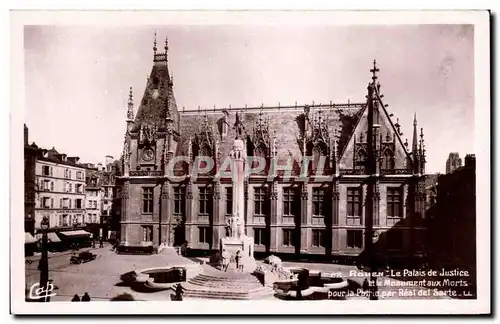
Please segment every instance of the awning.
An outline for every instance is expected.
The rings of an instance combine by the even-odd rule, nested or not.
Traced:
[[[59,232],[59,234],[69,238],[89,237],[90,237],[91,233],[88,232],[83,230],[75,230],[73,231],[69,231]]]
[[[47,234],[48,242],[51,243],[56,243],[61,242],[60,238],[58,237],[56,233],[52,232],[48,232]],[[37,234],[36,235],[36,239],[37,241],[42,239],[42,235],[43,234],[39,233]]]
[[[25,244],[37,243],[36,242],[36,240],[34,236],[30,233],[29,232],[25,232]]]

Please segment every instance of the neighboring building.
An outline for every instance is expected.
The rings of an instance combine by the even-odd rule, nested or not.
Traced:
[[[91,164],[86,164],[86,184],[85,189],[86,199],[85,206],[86,210],[85,221],[88,230],[93,233],[93,238],[96,239],[101,237],[101,233],[102,199],[102,171],[99,171],[95,166]]]
[[[116,177],[120,175],[121,166],[121,162],[117,160],[114,161],[112,156],[107,156],[106,167],[103,167],[101,188],[103,193],[102,200],[103,206],[101,219],[103,226],[103,237],[109,240],[113,240],[119,238],[120,224],[120,215],[121,209],[120,205],[121,199],[118,189]]]
[[[82,227],[84,226],[85,209],[85,185],[86,169],[78,164],[79,157],[69,157],[65,154],[57,152],[53,147],[51,150],[37,149],[36,166],[36,184],[35,229],[40,229],[40,223],[44,216],[47,216],[49,220],[49,228],[56,229]]]
[[[36,161],[37,147],[35,143],[29,146],[29,132],[28,127],[24,124],[24,208],[24,231],[33,235],[35,234],[34,226],[35,220],[36,190]]]
[[[462,160],[459,156],[459,153],[453,152],[451,153],[450,153],[448,158],[446,162],[446,173],[450,173],[459,168],[462,166]]]
[[[436,203],[437,194],[438,186],[438,179],[440,175],[439,173],[435,174],[426,174],[425,176],[425,180],[426,202],[426,211],[429,211]]]
[[[422,176],[425,172],[425,151],[422,131],[418,136],[416,118],[414,123],[412,148],[402,139],[399,122],[393,123],[382,99],[376,65],[372,70],[373,76],[368,88],[368,101],[357,103],[332,103],[327,105],[213,109],[202,111],[178,111],[173,91],[173,85],[167,65],[167,46],[164,53],[157,53],[155,41],[153,65],[137,114],[134,118],[132,95],[130,92],[127,116],[127,128],[123,152],[123,175],[119,178],[121,189],[121,243],[127,247],[157,246],[164,242],[174,246],[188,240],[191,249],[218,250],[220,239],[226,236],[227,219],[232,213],[231,177],[214,177],[215,171],[180,180],[170,174],[167,165],[175,157],[185,157],[187,161],[175,163],[175,176],[187,175],[193,168],[197,157],[212,157],[217,170],[227,167],[224,163],[236,136],[244,139],[248,157],[258,156],[281,165],[292,159],[291,177],[287,179],[281,170],[275,177],[266,169],[259,173],[250,175],[245,185],[245,221],[247,234],[255,238],[255,252],[323,255],[329,257],[357,256],[365,247],[367,181],[368,177],[366,165],[368,148],[367,135],[368,103],[374,106],[374,151],[378,157],[376,183],[373,196],[374,230],[378,249],[385,249],[389,255],[410,256],[421,248],[421,242],[424,232],[421,221],[425,213],[425,188]],[[311,159],[308,179],[300,175],[300,168],[306,157]],[[313,177],[320,167],[322,159],[325,163],[323,172],[324,176]]]
[[[433,267],[437,269],[443,268],[452,269],[459,268],[468,270],[471,275],[463,279],[475,282],[476,266],[476,191],[475,156],[470,154],[465,157],[465,166],[459,168],[448,174],[440,175],[438,181],[436,203],[429,211],[429,216],[426,222],[428,230],[427,253]]]

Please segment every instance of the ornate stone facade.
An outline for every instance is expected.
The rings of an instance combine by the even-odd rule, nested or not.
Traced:
[[[401,137],[399,122],[394,123],[383,102],[376,76],[371,83],[373,90],[363,103],[333,103],[320,105],[231,108],[178,112],[175,102],[165,54],[161,59],[155,51],[155,58],[144,96],[135,119],[126,121],[129,125],[125,139],[124,170],[128,164],[131,171],[122,179],[130,198],[122,203],[122,242],[132,245],[159,244],[166,241],[170,244],[186,240],[192,249],[217,250],[220,237],[226,237],[226,226],[232,200],[230,176],[221,175],[218,171],[226,168],[225,162],[235,138],[243,140],[248,158],[259,157],[265,161],[265,167],[245,178],[244,209],[244,222],[247,234],[255,238],[255,251],[270,253],[304,253],[334,257],[359,255],[364,250],[367,216],[365,201],[369,177],[376,177],[372,201],[374,230],[377,234],[377,247],[398,255],[413,253],[410,237],[422,235],[423,228],[407,221],[414,216],[422,217],[424,208],[420,201],[421,188],[418,184],[425,167],[425,149],[421,135],[420,147],[409,149]],[[197,158],[212,158],[214,168],[193,178],[193,170],[200,167]],[[368,143],[371,139],[374,150],[376,169],[375,174],[369,174],[367,166]],[[375,131],[368,139],[368,101],[373,99]],[[167,162],[180,157],[184,159],[173,164],[173,173],[166,172]],[[148,226],[152,229],[152,235],[145,241],[141,231]],[[166,182],[170,187],[170,196],[162,192]],[[148,209],[149,193],[152,193],[152,211]],[[172,153],[169,159],[161,158],[165,151]],[[257,169],[258,164],[249,164],[251,168]],[[412,197],[406,205],[406,196]],[[173,222],[178,229],[172,230]]]

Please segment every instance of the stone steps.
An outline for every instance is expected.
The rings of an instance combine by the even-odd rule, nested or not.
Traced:
[[[185,290],[184,296],[191,298],[231,299],[236,300],[247,300],[269,298],[275,293],[271,288],[263,286],[258,279],[249,273],[227,272],[223,272],[213,269],[204,269],[204,272],[190,279],[183,286]]]

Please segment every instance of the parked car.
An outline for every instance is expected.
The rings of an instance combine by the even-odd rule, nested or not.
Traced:
[[[88,251],[84,251],[86,252],[82,252],[77,255],[75,255],[71,256],[70,261],[70,262],[74,264],[78,264],[88,262],[96,259],[97,255]]]
[[[132,271],[125,273],[120,276],[121,281],[127,284],[130,284],[135,282],[138,276],[136,272],[135,271]]]

